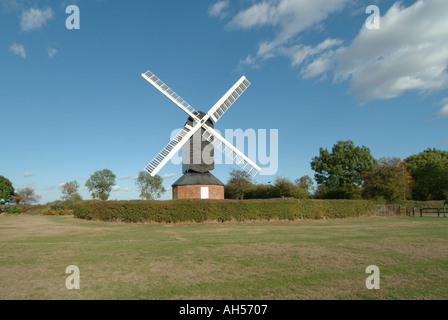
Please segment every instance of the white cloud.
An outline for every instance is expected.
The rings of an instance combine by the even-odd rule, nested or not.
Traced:
[[[328,17],[343,12],[350,15],[350,8],[357,8],[356,12],[364,14],[364,10],[359,11],[359,3],[353,0],[317,0],[313,1],[303,0],[262,0],[258,1],[247,1],[250,5],[231,18],[226,28],[233,30],[250,30],[258,28],[271,29],[275,35],[260,42],[255,55],[249,55],[239,62],[238,69],[246,66],[254,68],[260,66],[260,62],[281,56],[289,58],[292,67],[300,69],[299,74],[304,80],[318,77],[325,78],[330,71],[334,73],[335,82],[349,81],[349,92],[362,104],[375,100],[395,98],[409,91],[416,91],[421,94],[428,94],[448,88],[448,21],[446,14],[448,7],[448,0],[417,0],[407,8],[399,0],[386,12],[381,15],[381,30],[368,30],[364,24],[351,42],[331,37],[316,45],[308,45],[303,42],[302,32],[321,28]],[[448,108],[445,103],[435,117],[445,117],[448,112]]]
[[[246,66],[250,67],[251,68],[256,69],[260,68],[260,65],[257,63],[256,58],[255,59],[252,55],[248,55],[244,60],[240,60],[238,65],[236,69],[237,72],[241,72],[242,69]]]
[[[257,53],[257,58],[264,60],[275,57],[279,54],[279,50],[284,50],[287,44],[305,30],[320,23],[324,20],[331,14],[342,10],[350,0],[335,0],[331,1],[325,0],[314,0],[316,1],[300,0],[293,1],[287,0],[267,0],[253,5],[247,9],[238,13],[228,24],[229,29],[251,29],[255,27],[268,26],[272,27],[276,32],[276,36],[271,40],[265,40],[259,46]]]
[[[340,51],[335,72],[335,80],[350,81],[350,87],[349,92],[354,94],[361,104],[378,99],[389,99],[397,97],[410,90],[416,90],[422,93],[430,93],[448,87],[448,75],[447,71],[448,61],[448,20],[445,15],[448,10],[448,0],[419,0],[409,7],[402,7],[400,3],[395,3],[381,19],[381,30],[369,30],[364,27],[349,46]]]
[[[14,43],[13,43],[10,48],[10,49],[13,53],[18,55],[22,57],[22,58],[26,58],[26,52],[24,46],[20,44]]]
[[[47,51],[48,56],[51,58],[55,57],[53,56],[56,55],[58,52],[58,50],[54,48],[48,48]]]
[[[29,177],[34,175],[34,173],[32,172],[25,172],[23,175],[23,177]]]
[[[306,45],[297,45],[287,48],[285,47],[279,48],[278,52],[290,58],[292,66],[299,66],[304,64],[301,74],[304,79],[315,77],[326,72],[334,67],[334,63],[335,51],[330,48],[339,46],[344,42],[340,39],[332,39],[330,38],[323,41],[314,47]]]
[[[227,10],[229,6],[229,0],[221,0],[223,1],[219,1],[213,5],[210,6],[208,10],[208,13],[210,17],[218,17],[222,19],[228,16],[228,14],[229,14]]]
[[[447,117],[448,115],[448,104],[444,106],[443,106],[435,116],[435,118]]]
[[[29,31],[35,29],[41,28],[47,21],[53,17],[53,9],[49,8],[42,10],[35,8],[30,9],[22,12],[20,26],[21,24],[22,31]]]
[[[259,44],[256,56],[248,55],[245,60],[240,61],[237,70],[247,66],[254,68],[260,68],[260,62],[280,56],[287,56],[291,61],[291,66],[301,68],[300,74],[302,78],[307,79],[322,75],[325,79],[325,72],[334,69],[335,47],[342,46],[343,40],[335,38],[329,38],[314,46],[302,44],[298,40],[302,32],[319,25],[329,16],[342,10],[351,0],[337,0],[333,1],[321,0],[312,1],[298,0],[294,1],[284,0],[268,0],[251,5],[248,9],[238,13],[228,24],[229,29],[250,29],[265,26],[271,27],[275,32],[275,37],[270,40],[264,40]]]
[[[329,70],[332,66],[332,62],[333,52],[331,51],[327,53],[326,53],[315,59],[306,66],[301,72],[303,78],[306,79],[313,78],[322,74],[323,74]]]
[[[445,98],[440,102],[439,102],[434,105],[441,106],[443,107],[432,117],[434,118],[438,118],[447,117],[448,115],[448,97],[446,98]]]
[[[160,177],[163,179],[168,179],[173,177],[177,175],[175,173],[171,173],[169,174],[165,174]]]
[[[138,176],[136,175],[123,175],[125,176],[121,176],[117,179],[122,180],[136,180]]]
[[[2,8],[3,11],[8,12],[18,10],[21,6],[17,0],[0,0],[0,4]]]
[[[112,192],[117,192],[121,191],[126,192],[132,192],[133,190],[133,189],[128,187],[124,187],[124,188],[118,185],[116,185],[112,187]]]
[[[253,5],[247,9],[243,11],[238,13],[232,20],[228,26],[236,28],[249,29],[258,25],[271,24],[275,24],[274,17],[273,18],[275,9],[271,8],[275,3],[270,4],[269,2],[262,2]]]

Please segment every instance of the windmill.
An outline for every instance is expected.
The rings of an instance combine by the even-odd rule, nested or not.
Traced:
[[[224,199],[224,185],[209,172],[214,168],[213,155],[213,147],[224,153],[230,159],[253,177],[260,171],[259,167],[215,130],[214,125],[251,84],[244,75],[225,93],[207,113],[196,110],[149,70],[141,76],[155,87],[188,115],[188,119],[184,126],[176,135],[144,169],[154,177],[170,159],[182,148],[183,176],[173,184],[173,198],[201,198]],[[206,149],[210,150],[208,162],[204,158]],[[194,143],[199,139],[200,143]]]

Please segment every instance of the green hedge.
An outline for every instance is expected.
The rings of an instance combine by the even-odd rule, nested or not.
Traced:
[[[128,201],[103,201],[95,200],[78,202],[74,208],[74,216],[81,219],[111,221],[136,222],[154,222],[165,223],[190,222],[217,221],[221,222],[234,220],[238,221],[259,220],[285,220],[308,219],[338,218],[355,217],[372,214],[375,207],[375,202],[364,200],[320,200],[283,198],[285,199],[253,200],[187,200],[153,201],[136,200]]]

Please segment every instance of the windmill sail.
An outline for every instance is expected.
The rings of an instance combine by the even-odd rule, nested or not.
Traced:
[[[151,176],[155,176],[160,170],[182,147],[200,127],[200,123],[192,127],[186,124],[178,133],[159,153],[145,168],[145,169]]]
[[[250,85],[250,82],[243,75],[227,92],[210,110],[207,114],[213,119],[215,123],[220,119],[223,115],[231,106],[242,94]]]
[[[177,94],[161,80],[154,74],[150,70],[146,71],[148,72],[142,73],[142,77],[146,79],[150,83],[160,91],[180,108],[195,120],[199,121],[196,115],[197,111],[189,104],[182,98]]]
[[[205,125],[202,126],[206,129],[202,136],[207,140],[212,143],[215,147],[226,155],[230,159],[243,169],[244,171],[248,172],[251,176],[255,177],[261,169],[259,166],[258,166],[251,160],[235,147],[228,141],[217,132],[213,129]]]
[[[215,105],[211,108],[207,114],[200,116],[201,113],[197,111],[154,74],[149,70],[141,75],[145,79],[155,87],[193,119],[194,125],[186,124],[180,131],[144,169],[152,176],[155,176],[163,167],[201,127],[205,130],[201,136],[211,143],[244,170],[254,177],[261,169],[252,161],[218,133],[210,126],[205,123],[211,117],[216,123],[223,115],[244,92],[250,86],[250,82],[243,76],[237,81]]]

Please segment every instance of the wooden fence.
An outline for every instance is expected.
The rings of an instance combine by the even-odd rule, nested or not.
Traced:
[[[377,215],[399,215],[404,214],[407,216],[417,216],[424,217],[422,216],[442,217],[446,217],[448,213],[448,209],[446,206],[443,208],[421,208],[415,207],[411,209],[405,206],[397,205],[377,205],[374,214]]]
[[[443,217],[446,217],[446,207],[442,208],[413,208],[412,212],[412,216],[415,216],[417,212],[417,215],[418,213],[420,217],[427,216],[435,216],[437,213],[437,217],[440,217],[443,213]],[[409,212],[409,217],[411,214],[411,212]]]

